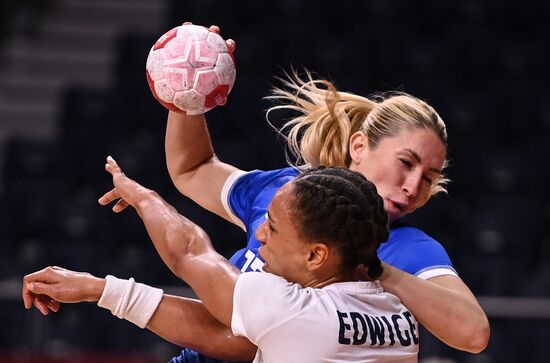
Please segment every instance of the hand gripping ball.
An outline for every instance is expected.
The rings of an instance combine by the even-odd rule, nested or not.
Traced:
[[[155,98],[167,109],[178,112],[184,112],[190,115],[202,114],[219,105],[224,105],[234,83],[236,74],[235,63],[232,55],[228,50],[225,40],[219,35],[202,26],[186,24],[172,29],[159,38],[150,51],[146,63],[146,75],[149,86]]]

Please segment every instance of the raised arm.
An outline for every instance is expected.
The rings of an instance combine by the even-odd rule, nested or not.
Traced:
[[[439,339],[451,347],[473,353],[478,353],[485,349],[489,341],[490,329],[487,317],[473,294],[459,277],[448,275],[440,276],[425,280],[409,274],[387,264],[384,264],[384,272],[380,279],[382,285],[385,290],[399,297],[403,303],[408,307],[420,323]]]
[[[165,141],[165,148],[167,167],[171,178],[174,184],[180,192],[191,199],[204,208],[232,222],[222,204],[220,196],[223,186],[229,175],[238,169],[231,165],[221,162],[215,155],[204,115],[197,115],[193,116],[169,111],[167,121]],[[236,46],[235,41],[227,38],[226,43],[229,52],[233,53]],[[218,26],[212,25],[209,30],[219,34],[220,30]],[[183,24],[191,24],[189,21]]]
[[[186,114],[169,111],[166,130],[165,143],[166,160],[169,173],[174,184],[180,192],[191,199],[204,208],[226,219],[231,221],[221,202],[221,194],[223,186],[229,175],[238,170],[236,167],[222,162],[215,156],[204,115],[191,116]]]
[[[172,295],[164,294],[158,306],[152,316],[147,314],[146,309],[140,308],[136,309],[151,318],[147,322],[146,328],[168,341],[180,346],[190,348],[214,358],[232,361],[237,360],[252,360],[258,348],[245,338],[233,336],[230,328],[222,324],[211,315],[200,301]],[[30,309],[33,305],[45,315],[50,311],[58,312],[61,303],[96,302],[100,299],[105,288],[105,279],[98,278],[90,274],[72,271],[57,267],[49,267],[24,277],[22,292],[25,308]]]
[[[112,211],[119,212],[129,205],[135,209],[141,218],[157,251],[164,262],[171,270],[175,274],[189,284],[211,314],[226,326],[230,326],[233,304],[233,291],[240,271],[214,250],[206,233],[198,226],[180,214],[160,196],[155,192],[144,187],[125,176],[120,168],[112,158],[108,156],[105,168],[112,175],[115,188],[100,198],[98,203],[105,205],[117,200]]]

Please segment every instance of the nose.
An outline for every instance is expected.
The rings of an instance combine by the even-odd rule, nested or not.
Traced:
[[[419,192],[422,180],[422,175],[418,172],[413,172],[415,173],[410,173],[405,180],[403,184],[402,189],[408,199],[413,199],[417,197]]]
[[[257,240],[263,244],[265,244],[266,236],[267,220],[266,220],[258,227],[255,233],[255,236]]]

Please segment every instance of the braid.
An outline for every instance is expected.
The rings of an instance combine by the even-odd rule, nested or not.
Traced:
[[[382,272],[381,263],[376,253],[380,243],[388,239],[388,218],[383,206],[383,201],[377,193],[376,187],[360,174],[342,167],[312,169],[303,173],[294,181],[296,198],[296,215],[302,226],[301,231],[302,237],[308,240],[320,240],[338,247],[342,256],[344,269],[354,270],[358,265],[363,264],[369,268],[369,274],[371,278],[378,278]]]

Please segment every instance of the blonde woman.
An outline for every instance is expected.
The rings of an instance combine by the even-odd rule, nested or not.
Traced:
[[[392,223],[390,238],[377,252],[386,265],[381,281],[384,288],[400,297],[420,322],[433,334],[448,345],[458,349],[474,353],[480,352],[487,346],[490,330],[488,320],[473,294],[460,278],[441,244],[419,229],[403,224],[401,218],[423,206],[435,195],[445,191],[444,169],[446,165],[447,137],[445,124],[435,110],[425,102],[408,94],[398,94],[371,99],[346,92],[338,92],[331,83],[324,80],[314,80],[308,72],[305,80],[292,76],[284,82],[284,87],[275,89],[270,97],[278,103],[268,113],[278,110],[289,110],[297,114],[279,130],[287,138],[290,149],[298,159],[294,166],[278,170],[246,172],[219,160],[215,155],[206,124],[204,115],[190,116],[169,111],[165,143],[168,170],[173,181],[179,191],[207,209],[238,225],[246,231],[248,238],[247,246],[236,252],[230,261],[243,271],[262,270],[263,262],[256,252],[260,244],[254,237],[256,228],[264,222],[266,208],[277,190],[300,173],[300,166],[344,166],[363,174],[376,185]],[[177,362],[183,362],[184,353]]]

